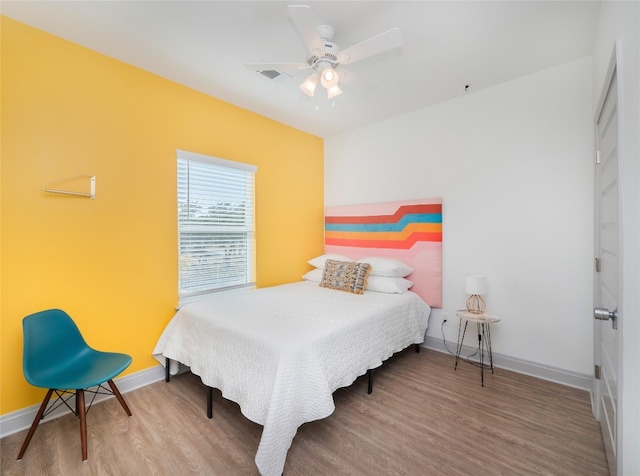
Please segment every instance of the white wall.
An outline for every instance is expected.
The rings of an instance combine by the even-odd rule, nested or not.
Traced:
[[[443,311],[450,321],[444,328],[447,341],[456,342],[457,322],[454,312],[465,305],[464,273],[480,273],[488,275],[489,292],[486,298],[488,311],[502,317],[502,322],[492,327],[493,352],[582,375],[591,375],[593,370],[592,329],[593,196],[592,61],[585,58],[487,89],[471,92],[454,100],[325,140],[325,205],[330,206],[443,196],[444,310],[433,312],[427,336],[441,338]]]
[[[622,219],[623,225],[623,280],[620,324],[618,333],[623,363],[621,377],[623,384],[622,393],[619,397],[619,437],[622,444],[618,449],[618,475],[640,475],[640,360],[640,261],[640,25],[640,2],[602,2],[597,28],[593,59],[594,86],[593,90],[594,104],[599,99],[615,40],[620,38],[622,55],[619,78],[623,91],[620,152],[619,161],[622,174],[620,185],[624,207]]]

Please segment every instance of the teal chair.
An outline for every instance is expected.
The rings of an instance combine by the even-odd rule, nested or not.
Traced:
[[[49,413],[64,404],[79,418],[83,461],[87,459],[87,444],[85,391],[93,394],[89,408],[98,394],[107,394],[114,395],[130,417],[131,412],[121,394],[112,380],[130,365],[132,358],[126,354],[97,351],[88,346],[75,323],[67,313],[58,309],[52,309],[29,315],[23,319],[23,369],[25,378],[31,385],[49,389],[41,405],[18,455],[18,461],[22,458],[40,421]],[[54,391],[58,397],[46,411],[50,399]],[[75,394],[75,409],[70,406],[68,402]],[[102,384],[108,383],[110,390]]]

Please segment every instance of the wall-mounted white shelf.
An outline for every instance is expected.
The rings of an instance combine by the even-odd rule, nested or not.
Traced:
[[[81,176],[79,177],[75,177],[68,179],[59,181],[52,184],[44,184],[43,189],[45,192],[52,193],[70,195],[85,197],[95,199],[95,192],[96,176]],[[57,188],[52,188],[52,185],[59,184],[73,180],[77,179],[80,178],[88,178],[90,181],[90,192],[83,192],[68,190]]]

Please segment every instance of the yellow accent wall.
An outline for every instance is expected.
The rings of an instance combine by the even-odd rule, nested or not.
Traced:
[[[130,353],[134,361],[124,375],[158,365],[150,355],[162,330],[173,315],[177,303],[176,148],[256,165],[256,217],[257,286],[262,287],[297,280],[308,270],[307,260],[323,251],[323,140],[12,20],[1,16],[1,141],[0,402],[0,415],[39,403],[45,391],[29,386],[22,375],[22,317],[46,308],[63,308],[74,318],[90,345],[100,349]],[[96,199],[49,194],[43,191],[42,184],[83,175],[96,176]],[[78,179],[66,186],[89,191],[89,179]]]

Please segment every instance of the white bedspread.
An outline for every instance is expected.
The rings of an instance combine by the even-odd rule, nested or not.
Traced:
[[[192,372],[200,376],[204,384],[220,389],[224,397],[238,403],[244,416],[264,427],[255,460],[260,473],[265,476],[282,474],[288,450],[299,426],[306,422],[325,418],[335,410],[332,393],[340,387],[347,386],[369,369],[378,367],[390,356],[412,344],[423,342],[430,312],[429,306],[415,293],[385,294],[367,291],[361,295],[322,288],[311,282],[300,282],[240,293],[223,294],[187,305],[180,309],[164,330],[152,354],[164,365],[165,356],[190,367]]]

